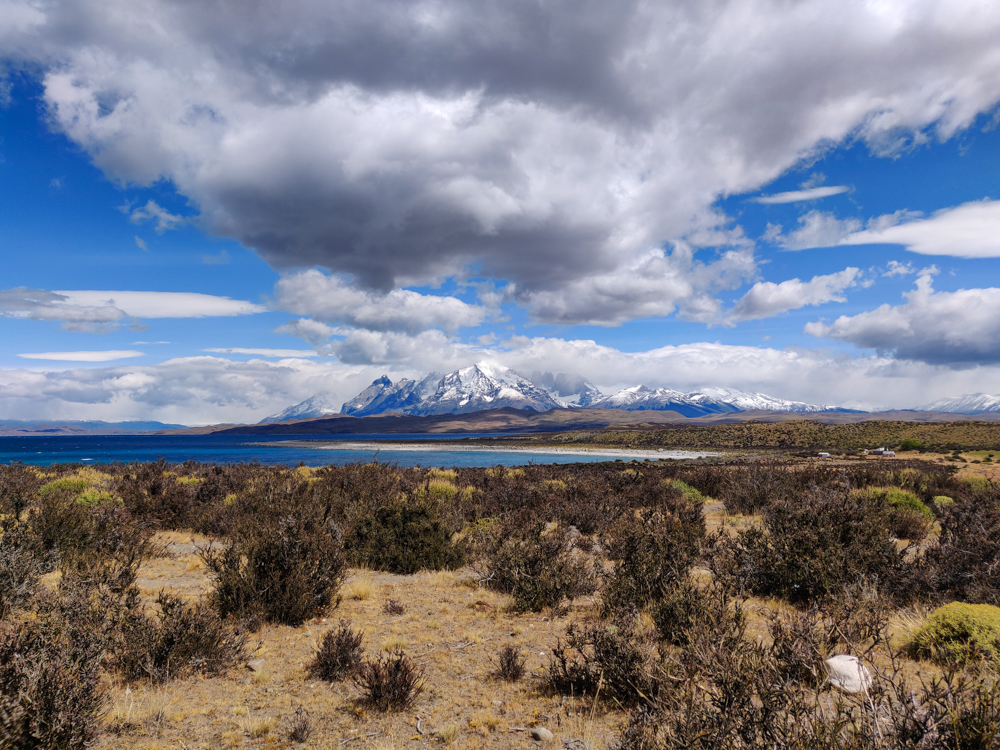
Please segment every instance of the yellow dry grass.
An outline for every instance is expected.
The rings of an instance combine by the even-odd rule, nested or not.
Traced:
[[[593,714],[590,700],[548,695],[541,687],[550,652],[570,621],[592,619],[592,599],[574,601],[569,617],[555,620],[536,614],[509,613],[509,597],[477,588],[462,571],[404,576],[353,570],[344,589],[363,580],[368,594],[362,598],[345,598],[337,609],[300,627],[266,626],[251,639],[262,646],[253,656],[265,660],[262,673],[238,668],[221,677],[190,677],[160,686],[111,684],[111,707],[105,720],[106,730],[94,748],[189,748],[336,748],[349,739],[348,749],[415,748],[437,745],[473,750],[535,747],[527,733],[510,730],[542,724],[555,733],[557,748],[565,738],[583,740],[596,750],[612,744],[624,714],[599,705]],[[310,678],[305,669],[323,635],[342,619],[363,632],[366,654],[376,656],[385,645],[398,644],[425,671],[426,689],[410,711],[386,714],[370,711],[360,703],[360,690],[349,680],[331,685]],[[151,600],[161,588],[190,598],[207,592],[211,584],[202,568],[192,565],[196,546],[211,541],[187,534],[159,534],[157,539],[173,556],[149,560],[140,571],[142,593]],[[518,684],[493,679],[493,658],[501,646],[518,645],[527,656],[529,674]],[[313,732],[307,744],[293,744],[288,735],[297,707],[308,710]],[[382,607],[391,598],[405,605],[404,615],[385,614]]]

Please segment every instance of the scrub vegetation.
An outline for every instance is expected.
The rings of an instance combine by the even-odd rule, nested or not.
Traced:
[[[987,748],[1000,744],[1000,691],[994,678],[1000,637],[1000,484],[950,463],[856,458],[852,460],[761,459],[700,462],[631,462],[448,470],[406,469],[379,463],[322,468],[152,463],[0,467],[0,746],[12,748],[407,747],[439,742],[470,748],[531,747],[543,727],[563,746],[644,750],[675,748]],[[861,693],[842,692],[827,677],[825,659],[855,656],[869,676]]]

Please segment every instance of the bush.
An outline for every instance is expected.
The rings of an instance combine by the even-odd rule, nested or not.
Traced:
[[[23,606],[32,598],[38,587],[39,579],[51,566],[37,556],[32,540],[22,527],[15,526],[0,530],[0,598],[0,620],[6,619],[14,610]]]
[[[720,581],[733,590],[765,596],[777,596],[793,602],[813,601],[838,595],[848,587],[865,580],[879,583],[894,592],[911,593],[904,590],[909,571],[890,536],[886,505],[855,493],[816,490],[800,499],[775,502],[766,510],[763,528],[751,527],[732,537],[719,534],[714,537],[710,566]]]
[[[909,649],[914,656],[933,660],[946,665],[963,666],[967,664],[985,661],[1000,665],[1000,607],[954,602],[939,608],[930,614],[928,622],[913,634],[909,643]]]
[[[869,487],[864,489],[851,491],[854,495],[863,497],[873,502],[886,504],[889,508],[887,519],[890,532],[898,538],[916,541],[924,539],[934,521],[934,512],[914,493],[897,487]]]
[[[1000,578],[995,571],[1000,570],[1000,504],[988,495],[976,495],[943,507],[940,516],[941,532],[935,545],[929,548],[918,563],[917,574],[924,591],[939,600],[959,600],[971,603],[982,603],[1000,606]]]
[[[362,644],[364,633],[352,630],[347,622],[341,621],[338,628],[327,632],[315,654],[313,661],[307,666],[307,670],[313,677],[328,682],[336,682],[353,674],[361,664],[364,651]]]
[[[400,574],[410,574],[423,570],[455,569],[465,563],[464,547],[451,543],[451,532],[430,505],[425,503],[394,503],[378,509],[372,514],[358,519],[345,542],[351,565]]]
[[[923,442],[917,439],[909,438],[901,441],[898,447],[900,451],[915,451],[922,450],[924,446]]]
[[[513,596],[515,605],[520,611],[540,611],[545,607],[556,608],[566,600],[594,591],[594,572],[591,564],[575,549],[565,530],[561,528],[547,530],[543,524],[536,523],[526,528],[515,522],[491,530],[484,557],[476,564],[485,585]]]
[[[106,697],[100,677],[102,642],[71,627],[56,607],[44,607],[35,618],[17,623],[0,623],[0,745],[6,748],[58,748],[66,750],[81,750],[91,745],[99,732],[102,706]]]
[[[148,617],[137,609],[128,613],[121,624],[120,640],[113,652],[112,664],[127,681],[149,679],[156,684],[192,672],[216,675],[247,659],[246,636],[242,629],[220,620],[214,610],[202,602],[186,605],[180,598],[161,592],[156,601],[159,613],[155,618]]]
[[[508,645],[500,649],[494,663],[495,667],[494,674],[497,678],[509,682],[517,682],[522,678],[525,672],[526,664],[526,658],[521,655],[520,647]]]
[[[720,488],[721,498],[730,514],[752,515],[761,511],[773,501],[784,497],[788,492],[789,477],[787,470],[781,468],[776,461],[752,461],[745,465],[727,469]]]
[[[660,601],[652,608],[651,615],[657,629],[660,639],[677,646],[684,646],[688,644],[691,631],[705,625],[711,617],[707,597],[691,580],[682,580],[664,594]]]
[[[355,685],[363,693],[363,702],[370,707],[382,712],[403,710],[412,705],[423,690],[423,672],[398,648],[392,654],[380,655],[374,660],[365,661],[354,678]]]
[[[571,624],[567,630],[565,645],[560,641],[553,650],[549,668],[548,682],[553,689],[564,694],[583,695],[596,695],[600,688],[600,697],[626,705],[634,705],[654,694],[654,683],[646,664],[646,657],[630,638],[627,630],[614,626],[586,628],[579,631]]]
[[[308,505],[285,510],[285,514],[274,521],[257,517],[248,518],[242,527],[235,529],[228,545],[222,549],[204,549],[199,553],[215,583],[212,600],[221,617],[236,616],[252,623],[258,620],[295,626],[313,617],[330,605],[339,587],[346,564],[339,532],[336,526],[326,521],[321,511]]]
[[[681,579],[685,577],[700,553],[705,534],[705,525],[700,506],[680,495],[669,505],[635,512],[621,519],[613,530],[607,545],[607,557],[616,564],[604,577],[603,604],[605,613],[640,609],[649,603],[658,600]]]

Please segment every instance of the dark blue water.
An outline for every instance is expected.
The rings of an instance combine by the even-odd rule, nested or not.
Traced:
[[[455,436],[427,435],[384,435],[310,436],[186,435],[60,436],[0,437],[0,463],[5,464],[17,461],[34,464],[136,462],[154,461],[161,457],[170,462],[194,461],[208,463],[230,463],[256,461],[265,464],[276,464],[317,466],[377,460],[407,466],[460,467],[606,461],[616,458],[605,453],[588,455],[547,453],[543,450],[528,452],[449,449],[429,451],[403,450],[371,445],[371,441],[383,439],[399,444],[415,439],[426,440],[454,439]],[[364,444],[336,450],[319,447],[333,442]]]

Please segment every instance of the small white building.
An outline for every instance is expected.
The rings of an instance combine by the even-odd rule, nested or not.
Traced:
[[[830,457],[830,453],[826,452],[819,452],[818,455],[819,458],[828,458]]]
[[[895,451],[889,450],[884,450],[881,455],[884,457],[895,457],[896,455]]]

